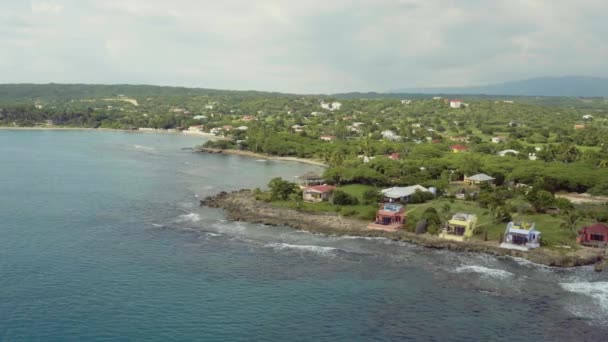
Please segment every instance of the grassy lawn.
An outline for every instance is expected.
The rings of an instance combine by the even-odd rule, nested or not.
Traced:
[[[478,226],[476,238],[483,239],[482,231],[487,230],[488,234],[488,239],[492,241],[499,241],[506,228],[506,223],[502,223],[496,224],[492,222],[491,216],[488,210],[480,207],[476,202],[459,200],[438,199],[433,201],[422,204],[413,204],[405,206],[408,214],[418,216],[423,213],[426,208],[430,207],[434,207],[440,214],[444,218],[458,212],[468,213],[477,215],[478,219]],[[576,247],[575,238],[569,230],[562,227],[563,218],[558,215],[540,214],[523,214],[515,213],[511,216],[514,221],[521,220],[535,223],[537,228],[542,234],[542,238],[548,247],[565,245],[566,246]],[[450,208],[449,213],[443,213],[442,210],[445,204],[449,204]],[[579,227],[592,223],[590,220],[579,222]]]
[[[346,216],[351,216],[367,220],[371,220],[377,209],[377,204],[364,204],[363,193],[370,189],[374,189],[373,186],[354,184],[337,188],[358,199],[360,204],[356,205],[334,205],[328,202],[313,203],[307,202],[301,202],[299,209],[297,203],[293,201],[278,201],[272,202],[273,205],[285,208],[296,209],[307,212],[316,213],[336,212]]]

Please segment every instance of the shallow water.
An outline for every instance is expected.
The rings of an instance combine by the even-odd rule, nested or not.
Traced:
[[[602,341],[608,332],[608,275],[593,273],[590,267],[566,270],[533,265],[524,260],[498,259],[484,255],[433,250],[377,238],[329,237],[291,229],[226,221],[220,210],[198,207],[198,199],[225,190],[262,186],[275,176],[291,177],[318,168],[298,163],[263,161],[235,156],[193,154],[181,149],[200,143],[199,137],[112,132],[50,131],[0,131],[0,341],[138,340],[159,341],[196,340],[321,340],[344,341],[363,340]]]

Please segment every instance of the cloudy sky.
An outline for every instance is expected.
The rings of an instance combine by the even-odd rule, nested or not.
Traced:
[[[0,83],[47,82],[118,83],[172,85],[230,89],[249,89],[307,93],[354,91],[381,91],[398,88],[474,85],[541,76],[584,75],[608,77],[608,0],[598,0],[304,0],[0,0]]]

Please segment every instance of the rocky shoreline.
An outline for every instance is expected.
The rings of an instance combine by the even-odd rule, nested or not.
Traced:
[[[344,217],[334,213],[320,214],[312,214],[289,209],[275,207],[268,203],[256,200],[252,190],[242,190],[229,193],[223,192],[200,201],[201,206],[205,206],[223,209],[229,220],[272,225],[282,225],[315,233],[320,233],[328,235],[342,235],[372,237],[384,237],[392,240],[412,243],[429,248],[442,249],[453,251],[483,253],[501,257],[509,256],[527,259],[534,263],[556,267],[570,267],[596,264],[596,270],[601,270],[603,255],[601,250],[583,247],[575,251],[559,252],[543,248],[525,252],[499,248],[496,242],[486,242],[477,240],[464,242],[447,241],[428,234],[417,235],[406,231],[392,232],[376,231],[367,229],[367,222],[352,218]]]

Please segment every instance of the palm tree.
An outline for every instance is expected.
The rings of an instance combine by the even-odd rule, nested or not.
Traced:
[[[581,220],[581,216],[573,210],[568,210],[570,211],[566,211],[564,217],[563,222],[561,225],[562,228],[568,229],[574,234],[576,234],[578,226],[579,221]]]

